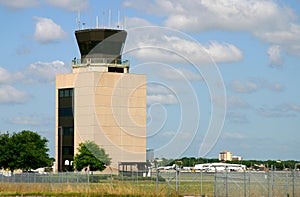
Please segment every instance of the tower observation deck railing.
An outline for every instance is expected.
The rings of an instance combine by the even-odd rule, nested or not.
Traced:
[[[108,58],[90,58],[78,59],[74,58],[72,61],[72,65],[74,68],[78,67],[95,66],[107,66],[120,67],[124,68],[125,67],[129,67],[130,63],[129,60],[120,59]]]

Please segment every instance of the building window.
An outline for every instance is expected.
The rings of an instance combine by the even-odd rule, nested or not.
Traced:
[[[63,127],[63,136],[73,136],[74,134],[74,132],[73,129],[74,131],[73,127]]]
[[[72,107],[68,107],[66,108],[60,108],[59,111],[59,116],[62,117],[72,117],[73,115],[73,108]]]
[[[63,150],[62,154],[65,155],[73,155],[74,153],[74,147],[70,146],[63,146]]]
[[[124,68],[112,67],[108,67],[108,72],[113,72],[120,73],[124,73]]]
[[[67,89],[59,89],[59,96],[60,98],[64,98],[73,97],[73,89],[69,89],[71,88]]]
[[[64,91],[63,90],[59,90],[59,96],[60,98],[64,97]]]

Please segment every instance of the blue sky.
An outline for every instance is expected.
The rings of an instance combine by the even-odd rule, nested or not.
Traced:
[[[246,159],[291,159],[300,160],[299,147],[300,131],[300,91],[298,87],[300,69],[299,65],[300,55],[300,0],[279,1],[267,0],[229,0],[217,1],[179,0],[175,1],[159,0],[155,1],[137,0],[112,1],[80,0],[0,0],[0,18],[2,26],[0,34],[1,47],[0,76],[0,131],[17,132],[26,129],[34,130],[49,139],[50,154],[54,157],[55,107],[55,75],[71,72],[71,59],[80,56],[73,32],[77,29],[76,18],[80,9],[80,22],[85,28],[94,27],[97,15],[100,27],[108,27],[109,11],[111,9],[111,28],[116,28],[118,21],[118,12],[120,20],[119,24],[129,32],[123,57],[131,60],[131,72],[147,74],[147,148],[155,148],[157,157],[175,158],[185,156],[217,158],[219,151],[227,150]]]

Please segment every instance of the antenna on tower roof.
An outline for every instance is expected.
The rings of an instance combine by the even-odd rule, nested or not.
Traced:
[[[96,28],[99,28],[98,16],[96,16]]]
[[[120,11],[118,11],[117,20],[118,20],[117,23],[117,28],[120,28]]]
[[[108,28],[112,27],[111,26],[111,10],[109,8],[108,19]]]
[[[81,30],[79,29],[81,29],[80,25],[81,27],[80,16],[80,10],[78,10],[78,14],[76,20],[77,25],[77,29]]]
[[[123,29],[126,29],[126,17],[124,17],[123,20]]]

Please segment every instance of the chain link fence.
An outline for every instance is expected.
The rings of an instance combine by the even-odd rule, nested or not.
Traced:
[[[133,172],[125,176],[112,174],[97,174],[76,172],[54,173],[41,174],[35,173],[27,173],[13,174],[9,176],[4,174],[0,175],[0,181],[10,183],[49,183],[68,183],[72,183],[85,185],[85,187],[89,187],[89,183],[98,183],[100,188],[102,182],[104,186],[110,185],[112,187],[116,187],[121,184],[131,187],[132,191],[146,187],[156,193],[157,196],[172,195],[176,194],[182,196],[194,196],[233,197],[259,197],[278,197],[276,196],[295,197],[300,196],[300,175],[299,171],[266,171],[222,172],[197,172],[174,170],[159,170],[153,169],[151,173],[145,173]]]

